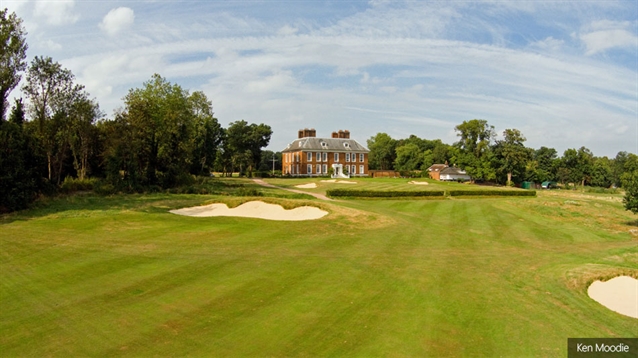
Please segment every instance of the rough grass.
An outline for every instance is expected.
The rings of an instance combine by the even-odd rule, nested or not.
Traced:
[[[193,218],[169,214],[170,209],[222,201],[234,206],[251,197],[152,194],[108,197],[72,196],[41,202],[37,208],[0,217],[0,348],[4,356],[517,356],[566,356],[567,337],[635,337],[638,321],[615,313],[586,297],[588,283],[620,274],[638,275],[638,248],[632,214],[624,211],[619,200],[602,196],[577,196],[540,192],[538,198],[461,199],[433,201],[391,200],[328,202],[265,196],[257,199],[288,206],[311,204],[330,211],[327,217],[307,222],[280,222],[241,218]],[[388,185],[387,180],[369,181],[369,187]],[[564,205],[565,200],[579,201],[582,205]]]

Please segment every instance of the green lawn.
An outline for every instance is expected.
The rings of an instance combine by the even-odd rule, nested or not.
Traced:
[[[538,198],[513,198],[421,200],[349,200],[328,202],[280,197],[264,199],[290,206],[314,202],[331,213],[319,221],[281,222],[241,218],[192,218],[168,214],[168,209],[221,201],[237,204],[250,198],[202,195],[74,196],[50,200],[29,211],[0,217],[0,348],[2,356],[466,356],[566,356],[567,337],[633,337],[638,331],[638,320],[613,313],[586,296],[587,283],[623,273],[638,277],[638,251],[635,216],[623,210],[618,195],[599,196],[554,191],[540,192]],[[456,184],[408,185],[405,179],[354,179],[362,184],[347,186],[379,190],[440,189],[439,185],[467,186]],[[294,186],[309,179],[267,180],[274,185]],[[251,186],[251,182],[239,179],[221,179]]]

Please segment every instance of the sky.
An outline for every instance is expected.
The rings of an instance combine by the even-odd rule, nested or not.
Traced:
[[[224,127],[235,120],[268,124],[274,130],[268,150],[280,151],[296,138],[299,128],[316,128],[318,137],[329,137],[332,131],[347,130],[360,144],[381,131],[398,140],[412,135],[452,143],[458,140],[454,127],[466,120],[485,119],[500,134],[507,128],[517,128],[525,135],[527,147],[554,147],[561,155],[565,149],[587,147],[596,155],[614,157],[618,151],[638,152],[638,1],[564,1],[321,1],[317,0],[259,1],[22,1],[0,0],[0,8],[7,8],[23,19],[28,35],[28,62],[36,56],[49,56],[73,72],[77,79],[97,101],[108,119],[116,109],[124,107],[122,98],[133,88],[139,88],[156,73],[190,91],[203,91],[212,102],[215,115]],[[19,88],[11,96],[21,97]]]

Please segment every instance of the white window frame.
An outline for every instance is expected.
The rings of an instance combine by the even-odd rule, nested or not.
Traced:
[[[327,164],[323,164],[322,166],[322,170],[323,174],[327,174],[328,172],[327,168]]]
[[[321,169],[321,164],[317,164],[316,167],[316,174],[322,174]]]
[[[313,158],[312,152],[308,152],[307,155],[307,161],[311,162],[312,160],[312,156]]]
[[[345,161],[348,162],[350,162],[350,157],[351,157],[350,153],[346,153],[346,157]]]
[[[328,160],[328,155],[327,155],[328,153],[327,152],[323,152],[322,155],[323,159],[322,157],[322,161],[327,162]]]
[[[310,174],[308,175],[312,174],[312,164],[307,164],[307,174]]]
[[[320,152],[316,152],[316,161],[319,162],[321,161],[321,154]]]
[[[356,165],[352,165],[351,168],[351,172],[349,173],[353,175],[356,174]]]
[[[360,153],[359,156],[359,160],[362,164],[365,160],[365,158],[364,153]]]
[[[364,165],[360,165],[359,168],[359,174],[365,174],[364,169]]]
[[[334,153],[334,162],[339,162],[339,153]]]

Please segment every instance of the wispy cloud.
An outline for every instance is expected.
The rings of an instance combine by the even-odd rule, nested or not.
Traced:
[[[154,71],[191,90],[204,90],[213,102],[217,116],[224,123],[240,119],[271,124],[274,130],[271,149],[283,149],[299,127],[316,127],[319,134],[346,127],[361,141],[381,131],[399,137],[409,133],[450,142],[456,140],[452,128],[464,120],[483,117],[499,129],[520,128],[532,146],[553,146],[560,150],[585,145],[598,154],[614,155],[618,150],[634,150],[638,141],[635,134],[637,124],[636,19],[626,2],[521,2],[517,1],[453,2],[375,2],[355,8],[333,8],[323,17],[301,16],[259,17],[260,12],[246,6],[212,3],[146,3],[125,1],[114,3],[94,3],[58,8],[77,17],[71,31],[47,23],[30,33],[37,54],[52,53],[78,76],[108,113],[118,106],[129,87],[139,87]],[[35,6],[21,6],[28,23],[43,16]],[[299,14],[313,14],[318,9],[299,9]],[[307,6],[338,6],[313,3]]]
[[[131,26],[134,22],[135,15],[133,10],[127,7],[119,7],[109,11],[107,15],[105,15],[102,21],[98,26],[109,35],[113,36],[125,30]]]

